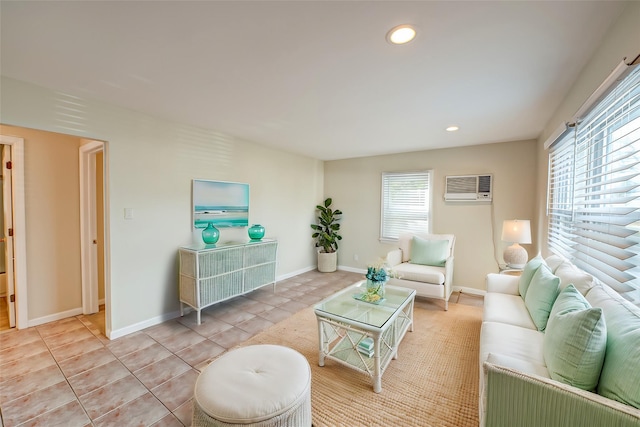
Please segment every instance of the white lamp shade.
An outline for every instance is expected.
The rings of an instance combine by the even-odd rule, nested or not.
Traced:
[[[502,236],[501,240],[504,241],[514,243],[531,244],[531,237],[530,220],[519,220],[505,220],[503,223]]]

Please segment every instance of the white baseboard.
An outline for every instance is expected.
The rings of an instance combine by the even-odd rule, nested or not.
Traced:
[[[466,287],[454,286],[453,289],[454,292],[460,292],[473,295],[484,296],[486,295],[486,291],[481,289]]]
[[[174,311],[122,328],[110,331],[107,336],[111,340],[130,334],[175,318],[180,317],[180,311]],[[82,307],[30,320],[27,327],[32,327],[82,314]],[[452,291],[462,291],[463,293],[481,296],[485,295],[486,291],[474,288],[466,287],[454,286]],[[278,277],[276,280],[280,281],[315,269],[315,266],[313,266],[284,275]],[[338,270],[366,274],[366,270],[345,266],[339,266]],[[189,307],[185,307],[185,314],[191,311]],[[100,304],[105,303],[102,300]]]
[[[32,327],[55,321],[64,319],[70,317],[78,316],[83,314],[83,308],[77,308],[75,309],[69,310],[62,312],[56,313],[38,318],[29,320],[27,327]],[[99,300],[99,305],[106,303],[104,299]]]
[[[280,281],[311,271],[317,270],[317,266],[310,266],[278,277],[277,276],[276,281]],[[362,269],[346,266],[338,265],[336,270],[358,273],[366,274],[366,269]]]
[[[122,328],[110,331],[108,338],[112,340],[130,334],[175,318],[180,317],[180,310],[168,313]],[[281,281],[315,269],[315,265],[314,267],[309,267],[279,276],[276,279],[276,288],[278,281]],[[186,315],[194,310],[192,308],[185,305],[184,310],[184,314]]]
[[[366,274],[367,272],[367,270],[366,269],[362,269],[346,266],[338,266],[338,270],[351,272],[356,273]]]
[[[123,328],[109,331],[108,338],[111,340],[127,335],[164,322],[175,318],[180,317],[180,311],[176,311],[167,313]]]
[[[38,318],[29,320],[27,327],[32,327],[37,326],[54,321],[76,316],[82,314],[82,308],[78,308],[66,311],[57,313],[51,315],[45,316]]]
[[[316,268],[315,266],[311,266],[295,271],[276,277],[276,282],[284,280],[304,273],[315,270]]]

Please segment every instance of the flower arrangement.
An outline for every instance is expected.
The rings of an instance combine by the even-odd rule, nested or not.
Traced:
[[[376,282],[386,282],[390,276],[385,267],[379,267],[369,266],[365,277],[369,280]]]
[[[391,277],[395,277],[392,270],[386,265],[385,260],[381,259],[375,264],[371,266],[368,266],[366,276],[365,274],[366,279],[376,282],[385,282]]]
[[[384,286],[390,277],[393,277],[393,273],[386,265],[383,259],[373,266],[368,266],[366,275],[365,276],[367,280],[366,288],[366,292],[363,296],[363,300],[373,303],[376,303],[383,299],[385,293]]]

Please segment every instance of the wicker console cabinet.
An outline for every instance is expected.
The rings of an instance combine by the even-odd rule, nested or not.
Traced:
[[[277,241],[266,239],[257,241],[243,242],[233,242],[214,245],[203,245],[179,248],[179,287],[181,315],[184,315],[184,303],[197,310],[197,323],[201,324],[201,309],[241,294],[245,294],[265,285],[272,284],[275,292],[275,284]]]

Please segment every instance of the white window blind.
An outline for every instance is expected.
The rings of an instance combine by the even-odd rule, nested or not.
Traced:
[[[571,253],[571,245],[573,234],[573,188],[574,166],[575,129],[570,127],[551,148],[549,159],[549,175],[548,180],[549,184],[548,205],[548,244],[551,251],[569,258]]]
[[[419,232],[426,233],[430,232],[431,198],[431,181],[432,171],[401,173],[382,173],[382,206],[381,239],[396,239],[404,233]]]
[[[567,133],[551,147],[549,163],[549,246],[552,251],[570,258],[575,264],[615,289],[636,304],[640,305],[640,221],[640,67],[636,67],[620,84],[579,121],[574,132]]]

